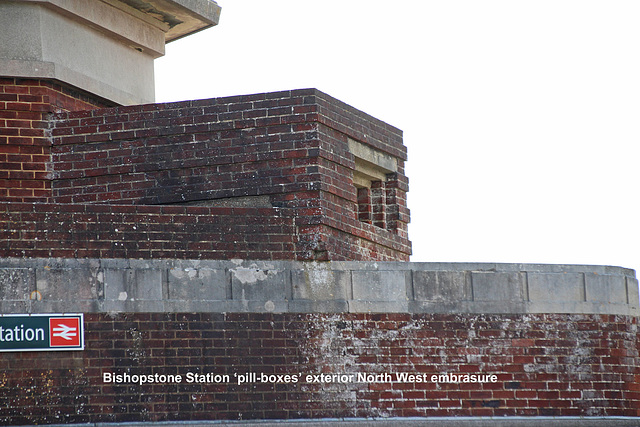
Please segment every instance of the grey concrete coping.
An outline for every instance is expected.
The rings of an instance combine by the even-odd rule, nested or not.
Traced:
[[[563,427],[625,427],[640,426],[640,418],[635,417],[542,417],[440,417],[418,418],[366,419],[287,420],[217,421],[192,421],[158,422],[98,423],[84,424],[72,424],[81,427],[117,427],[121,426],[136,427],[160,426],[165,427],[180,427],[184,426],[195,427],[226,426],[249,427],[321,427],[325,426],[338,427],[412,427],[431,426],[454,427],[522,427],[556,426]],[[64,425],[53,425],[50,427],[61,427]]]
[[[638,281],[633,270],[606,266],[472,263],[345,262],[247,261],[96,259],[32,259],[0,258],[0,313],[87,312],[327,312],[462,313],[558,313],[639,315]]]

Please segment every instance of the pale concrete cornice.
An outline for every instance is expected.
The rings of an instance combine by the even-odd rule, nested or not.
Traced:
[[[97,1],[75,0],[22,0],[26,2],[40,4],[72,19],[81,21],[85,24],[131,47],[144,52],[156,58],[164,55],[166,43],[217,24],[220,16],[220,8],[215,2],[207,0],[151,0],[147,1],[135,0],[103,0]]]

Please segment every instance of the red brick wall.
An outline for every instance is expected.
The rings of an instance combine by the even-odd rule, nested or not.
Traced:
[[[518,315],[434,314],[263,314],[256,313],[202,314],[134,314],[85,314],[86,349],[80,352],[0,353],[0,420],[1,424],[167,420],[274,419],[364,417],[472,416],[639,416],[637,318],[623,316],[540,314]],[[182,384],[104,384],[102,374],[182,374]],[[306,382],[306,375],[327,374],[390,374],[391,380],[337,383]],[[497,382],[467,383],[433,383],[430,375],[447,374],[496,374]],[[249,372],[268,375],[287,374],[298,377],[297,383],[255,383],[238,385],[235,375]],[[186,383],[186,372],[229,375],[231,383]],[[428,382],[397,382],[396,373],[427,374]]]
[[[233,122],[217,122],[217,115],[188,116],[189,120],[215,121],[187,126],[170,125],[174,120],[164,119],[133,121],[138,114],[131,111],[140,108],[161,108],[165,106],[150,105],[108,111],[98,110],[88,117],[64,122],[71,127],[61,128],[59,122],[54,130],[54,170],[55,174],[54,199],[61,203],[112,202],[139,204],[164,204],[190,202],[232,197],[289,193],[313,189],[313,183],[319,181],[317,164],[318,144],[308,132],[296,132],[294,126],[282,125],[261,128],[265,141],[247,137],[245,131],[234,128]],[[184,119],[184,108],[164,111],[159,116],[173,116],[176,121]],[[106,132],[108,128],[118,128],[120,131]],[[217,127],[221,131],[208,131]],[[62,131],[70,135],[59,136]],[[287,137],[287,142],[278,141]]]
[[[82,204],[114,205],[110,208],[115,214],[128,213],[122,205],[214,204],[221,199],[263,197],[256,208],[270,209],[268,215],[293,225],[288,239],[280,234],[228,236],[247,243],[256,242],[253,248],[220,251],[229,244],[220,240],[219,247],[199,253],[198,257],[214,259],[244,258],[251,259],[283,259],[281,254],[261,253],[263,240],[275,245],[294,242],[295,248],[287,247],[289,260],[408,260],[411,250],[407,232],[409,213],[406,207],[407,178],[403,175],[406,152],[400,131],[314,89],[162,104],[154,104],[53,114],[46,125],[50,127],[40,141],[51,153],[51,162],[38,164],[43,168],[39,183],[46,187],[37,196],[18,198],[7,197],[9,201],[38,201],[55,203],[45,207],[6,206],[5,211],[13,220],[23,220],[11,212],[29,210],[37,214],[48,212],[51,218],[61,218],[67,237],[54,243],[35,241],[15,223],[7,231],[12,242],[5,242],[7,256],[91,256],[100,240],[100,257],[124,257],[122,250],[102,235],[90,234],[97,228],[127,229],[129,223],[119,223],[121,216],[115,215],[109,225],[98,225],[85,221],[80,221],[87,230],[75,230],[75,223],[66,221],[69,212],[95,212]],[[387,183],[389,189],[384,198],[386,221],[373,224],[358,220],[357,195],[353,180],[354,158],[348,147],[349,137],[398,158],[398,170]],[[50,229],[57,226],[30,215],[26,231]],[[153,246],[153,257],[192,256],[196,253],[165,251]],[[172,241],[190,238],[188,234],[162,239]],[[238,225],[243,219],[237,218],[230,222]],[[133,240],[131,252],[137,254]],[[192,246],[201,241],[188,240]],[[246,223],[244,230],[254,230]],[[113,239],[122,239],[116,232]]]
[[[241,259],[268,260],[272,259],[321,260],[396,260],[405,247],[394,238],[374,230],[361,231],[354,235],[322,225],[310,224],[286,214],[285,210],[277,208],[247,208],[184,206],[61,204],[35,203],[5,203],[0,210],[0,257],[120,258]]]
[[[0,200],[11,201],[47,201],[51,194],[50,156],[51,148],[48,117],[51,113],[95,108],[113,105],[105,101],[48,80],[9,78],[0,77]]]
[[[183,206],[149,206],[27,203],[7,203],[0,211],[0,257],[125,258],[231,259],[236,258],[274,260],[292,259],[296,252],[295,231],[292,218],[283,217],[273,208],[234,208]]]

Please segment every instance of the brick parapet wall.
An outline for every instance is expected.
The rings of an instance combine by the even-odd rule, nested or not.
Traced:
[[[337,184],[347,181],[355,164],[347,146],[347,137],[356,138],[401,160],[400,167],[407,156],[400,131],[313,89],[164,104],[155,104],[59,115],[53,124],[56,183],[55,198],[61,202],[97,202],[117,199],[123,202],[155,204],[235,196],[230,191],[223,195],[215,193],[216,188],[200,188],[177,176],[172,177],[175,186],[182,185],[183,198],[171,198],[170,194],[148,196],[148,190],[141,183],[138,191],[110,191],[108,184],[120,183],[120,174],[159,174],[165,170],[184,169],[183,176],[201,177],[225,172],[225,165],[234,165],[247,175],[253,174],[254,183],[265,194],[309,190],[311,185],[321,185],[324,191],[335,191],[340,196],[355,203],[354,190],[341,189]],[[311,158],[314,165],[322,161],[323,174],[311,176],[310,171],[298,168],[305,165]],[[156,193],[161,190],[162,183],[152,177],[140,175],[140,181],[150,181]],[[266,168],[280,170],[281,181],[258,178],[271,178]],[[89,187],[84,196],[73,198],[73,187]],[[91,178],[84,182],[64,182],[101,176],[102,184]],[[332,171],[338,175],[323,181],[321,176]],[[250,183],[240,187],[246,191],[257,187]],[[341,114],[336,114],[326,107],[340,108]],[[330,118],[320,114],[319,110],[326,110]],[[292,185],[284,189],[277,187],[285,184]]]
[[[109,106],[113,104],[54,81],[38,79],[25,79],[9,77],[0,77],[0,200],[15,201],[47,201],[51,195],[51,149],[49,115],[58,112]]]
[[[162,204],[192,202],[222,198],[313,190],[319,180],[314,162],[318,154],[317,144],[307,132],[296,133],[284,128],[264,130],[268,132],[283,132],[273,134],[277,140],[280,136],[299,137],[299,143],[256,142],[244,139],[242,131],[231,128],[227,130],[196,133],[191,129],[181,130],[177,134],[120,140],[117,134],[89,134],[94,141],[70,145],[58,144],[66,138],[54,139],[55,200],[64,203],[118,202],[137,204]],[[148,127],[132,133],[138,135],[159,130]],[[217,123],[202,124],[203,129],[217,128]]]
[[[467,314],[398,314],[142,313],[99,314],[85,314],[85,350],[80,352],[26,353],[1,353],[0,424],[27,424],[187,420],[289,419],[373,417],[488,416],[640,416],[637,318],[629,316],[548,314],[511,315]],[[104,382],[104,374],[181,374],[181,383],[119,384]],[[443,374],[496,375],[496,380],[472,383],[433,381],[430,376]],[[238,376],[249,373],[288,376],[290,383],[266,380],[237,384]],[[187,383],[187,373],[228,375],[229,382]],[[350,381],[313,382],[306,376],[322,374],[354,375]],[[401,380],[396,375],[404,373],[422,376],[427,381]],[[371,375],[359,381],[357,374]]]

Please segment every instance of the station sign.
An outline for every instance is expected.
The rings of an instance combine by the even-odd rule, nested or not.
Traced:
[[[84,338],[83,313],[79,314],[0,314],[0,352],[43,351],[61,351],[84,350]]]

